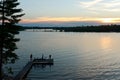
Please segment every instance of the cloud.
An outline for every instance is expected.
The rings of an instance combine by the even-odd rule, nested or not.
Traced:
[[[97,4],[102,1],[104,0],[93,0],[95,1],[85,2],[80,2],[81,6],[83,6],[87,8],[91,7]]]
[[[114,1],[110,1],[107,3],[103,3],[104,6],[108,8],[118,8],[116,7],[120,6],[120,1],[116,0],[112,0]]]
[[[84,8],[88,10],[95,11],[109,11],[114,12],[112,11],[116,12],[114,11],[120,11],[120,7],[119,9],[120,5],[120,1],[118,0],[95,0],[91,1],[86,1],[88,2],[84,1],[85,2],[79,2],[80,4],[79,3],[80,7]]]
[[[116,19],[112,20],[117,23],[120,23],[120,18],[118,18]]]

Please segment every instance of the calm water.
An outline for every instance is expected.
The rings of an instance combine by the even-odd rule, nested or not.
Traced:
[[[114,80],[119,80],[120,78],[120,34],[118,33],[74,33],[70,32],[66,33],[62,32],[22,32],[17,36],[21,38],[21,41],[17,44],[19,49],[17,50],[16,51],[19,56],[20,60],[19,60],[15,63],[17,64],[11,65],[14,69],[14,75],[16,75],[28,61],[29,59],[30,54],[33,54],[34,57],[41,57],[42,54],[44,54],[47,58],[49,54],[51,54],[55,61],[53,66],[42,66],[40,65],[36,67],[33,67],[28,76],[26,80]]]

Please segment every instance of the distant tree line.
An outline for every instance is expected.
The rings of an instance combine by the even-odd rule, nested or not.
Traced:
[[[120,32],[120,25],[101,25],[97,26],[83,26],[69,27],[25,27],[21,28],[24,30],[25,29],[49,29],[58,30],[62,32],[62,31],[67,32]]]

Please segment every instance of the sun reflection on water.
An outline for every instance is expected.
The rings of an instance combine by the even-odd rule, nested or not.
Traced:
[[[104,49],[109,48],[110,48],[112,43],[112,39],[109,37],[102,37],[100,40],[101,47]]]

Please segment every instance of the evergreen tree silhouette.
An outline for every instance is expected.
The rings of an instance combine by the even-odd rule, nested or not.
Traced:
[[[0,23],[1,21],[0,30],[0,77],[2,80],[3,73],[2,68],[2,64],[7,64],[8,62],[10,63],[14,63],[17,58],[18,60],[18,56],[17,56],[15,52],[14,54],[14,50],[17,49],[16,42],[20,40],[19,39],[14,37],[16,36],[14,35],[19,34],[20,26],[17,25],[17,23],[21,20],[20,18],[25,14],[21,13],[22,11],[22,9],[17,9],[17,7],[20,3],[19,4],[18,0],[1,0],[0,3]]]

